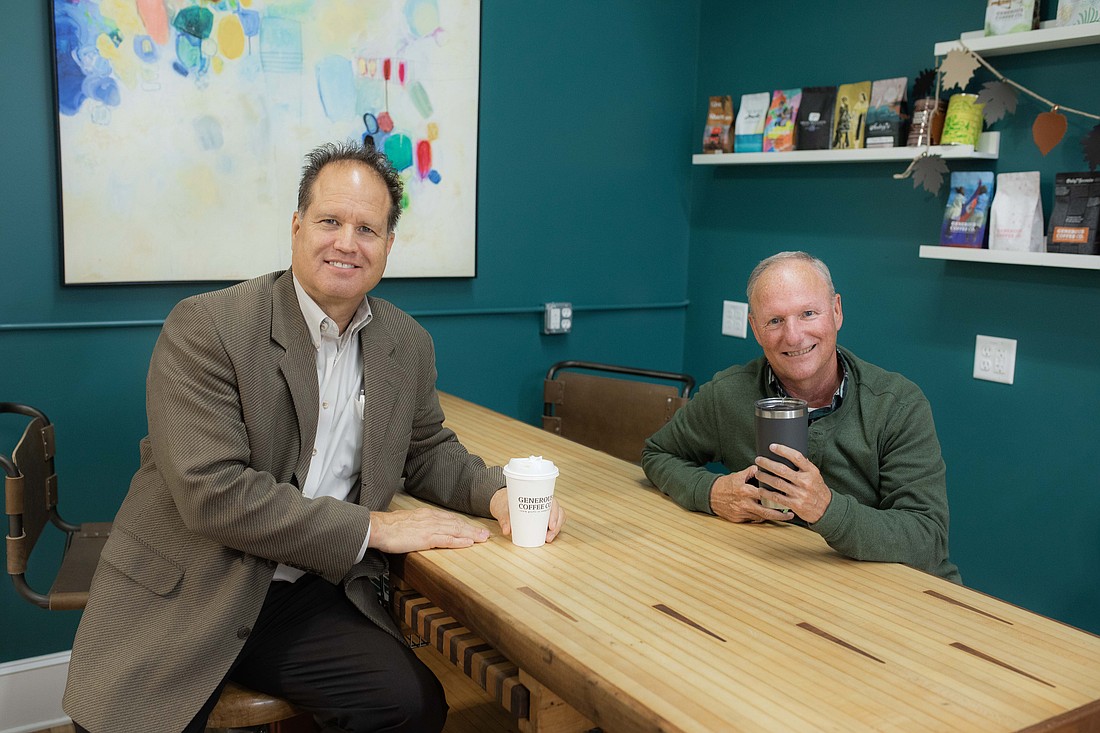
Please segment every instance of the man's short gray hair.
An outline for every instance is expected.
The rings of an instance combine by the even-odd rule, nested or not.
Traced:
[[[775,265],[790,262],[800,262],[808,264],[818,271],[828,286],[830,293],[830,299],[835,294],[835,290],[829,269],[823,261],[803,251],[784,251],[765,258],[754,268],[749,277],[746,289],[746,293],[750,312],[752,309],[753,293],[760,277],[770,268]]]

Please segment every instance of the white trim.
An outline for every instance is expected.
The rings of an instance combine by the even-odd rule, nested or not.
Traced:
[[[990,36],[985,36],[984,30],[965,32],[961,34],[959,41],[954,40],[935,43],[933,55],[942,56],[964,43],[972,51],[988,57],[1072,47],[1100,43],[1100,24],[1090,23],[1067,26],[1055,26],[1052,21],[1044,21],[1039,29],[1029,31]]]
[[[65,685],[71,651],[17,660],[0,664],[0,710],[4,711],[0,725],[0,733],[29,733],[67,724],[71,722],[61,709],[61,700]]]
[[[910,161],[925,153],[947,159],[996,159],[999,155],[1000,132],[990,131],[982,133],[977,147],[965,144],[934,146],[905,146],[846,149],[801,150],[761,153],[701,153],[692,155],[692,165],[743,165],[766,164],[871,162],[896,161]]]
[[[1100,255],[1089,255],[1041,252],[1029,252],[937,245],[920,245],[919,258],[992,263],[1100,270]]]

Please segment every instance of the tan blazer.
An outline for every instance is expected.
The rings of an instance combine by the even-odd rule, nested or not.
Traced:
[[[384,568],[384,557],[373,551],[352,567],[369,526],[369,510],[385,509],[402,484],[412,494],[459,511],[487,516],[490,497],[504,483],[500,470],[467,453],[452,432],[442,427],[431,338],[413,319],[382,299],[370,298],[374,318],[360,334],[365,395],[359,504],[326,498],[307,500],[299,492],[309,466],[316,430],[318,397],[315,352],[296,298],[289,270],[183,300],[168,316],[153,353],[147,384],[148,436],[140,443],[141,462],[105,547],[75,640],[63,706],[68,715],[93,732],[181,731],[225,676],[257,617],[277,563],[284,563],[344,584],[350,598],[376,623],[393,628],[368,582]]]

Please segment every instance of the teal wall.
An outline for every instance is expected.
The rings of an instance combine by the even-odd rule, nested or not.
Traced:
[[[483,0],[477,279],[385,281],[378,292],[418,316],[437,340],[441,388],[534,423],[541,408],[541,377],[549,362],[576,357],[688,370],[699,378],[760,353],[754,341],[719,336],[722,299],[742,299],[746,274],[760,258],[780,249],[808,248],[830,263],[847,312],[841,341],[872,361],[907,374],[924,388],[933,405],[949,470],[953,554],[970,586],[1091,631],[1100,633],[1100,479],[1088,463],[1098,444],[1100,325],[1095,317],[1100,272],[918,260],[917,246],[934,241],[944,201],[891,178],[903,164],[691,168],[689,155],[700,148],[707,96],[907,75],[932,65],[932,44],[981,25],[982,3],[939,4],[934,14],[914,0],[875,6],[792,1],[783,6],[704,0]],[[105,519],[114,514],[137,462],[136,442],[145,431],[142,380],[160,321],[179,298],[213,285],[63,288],[58,283],[57,178],[46,3],[10,3],[0,28],[1,161],[0,192],[0,396],[41,406],[59,423],[62,507],[72,518]],[[1096,47],[992,59],[1002,72],[1057,102],[1095,112],[1100,55]],[[68,649],[78,614],[35,609],[0,590],[0,662]],[[1004,133],[997,171],[1042,170],[1047,211],[1054,172],[1082,169],[1077,141],[1091,125],[1072,115],[1066,141],[1043,159],[1029,141],[1030,122],[1041,108],[1022,99],[1018,113],[995,127]],[[973,338],[979,333],[1019,340],[1016,384],[1008,386],[972,380]],[[570,300],[579,308],[574,332],[567,336],[541,336],[539,306],[549,300]],[[0,447],[14,442],[13,421],[0,421]]]
[[[436,339],[441,388],[533,423],[541,412],[541,379],[550,363],[567,357],[648,365],[677,370],[683,361],[690,198],[690,156],[698,122],[693,112],[698,9],[697,1],[484,0],[482,6],[478,242],[477,279],[384,281],[376,292],[416,315]],[[70,519],[110,519],[121,501],[137,461],[137,442],[145,432],[144,375],[161,320],[179,298],[215,285],[59,287],[57,192],[48,2],[5,3],[0,31],[1,162],[0,191],[0,400],[23,401],[40,407],[58,424],[61,509]],[[20,601],[11,589],[0,589],[0,662],[69,649],[79,613],[45,612]],[[573,334],[542,336],[542,302],[571,300],[578,310]],[[13,446],[19,428],[10,419],[0,420],[0,446]],[[40,571],[54,558],[43,556],[34,568]]]
[[[781,249],[808,249],[829,263],[847,315],[839,339],[863,357],[908,376],[923,388],[932,404],[948,470],[952,554],[969,586],[1094,632],[1100,632],[1100,477],[1094,461],[1100,441],[1100,318],[1100,272],[918,259],[918,245],[936,242],[947,188],[935,197],[893,177],[905,164],[854,164],[699,167],[694,168],[685,367],[700,377],[760,354],[756,342],[720,336],[722,298],[743,300],[746,275],[759,259]],[[934,65],[933,43],[982,27],[984,2],[930,4],[909,0],[881,4],[793,2],[782,5],[703,0],[695,118],[704,119],[708,95],[730,94],[903,76]],[[1100,46],[990,58],[1004,75],[1061,104],[1099,114]],[[1097,121],[1070,115],[1067,139],[1044,159],[1030,140],[1031,122],[1044,108],[1022,96],[1016,114],[993,126],[1002,131],[1001,156],[992,166],[950,163],[956,169],[1042,172],[1044,210],[1049,215],[1054,173],[1084,169],[1079,140]],[[1015,384],[1009,386],[972,379],[975,336],[980,334],[1018,339]]]

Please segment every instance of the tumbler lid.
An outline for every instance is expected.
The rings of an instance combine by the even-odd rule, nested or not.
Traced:
[[[808,403],[802,399],[787,397],[770,397],[755,401],[755,414],[760,417],[775,419],[794,418],[801,417],[807,414]]]

